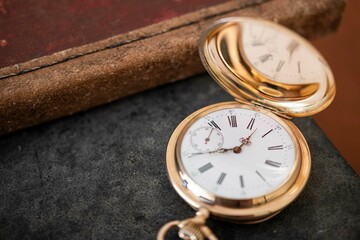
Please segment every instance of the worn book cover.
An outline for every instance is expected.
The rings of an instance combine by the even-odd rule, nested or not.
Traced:
[[[344,0],[299,1],[287,0],[242,0],[238,1],[216,0],[157,0],[153,1],[137,0],[127,1],[105,0],[61,0],[57,1],[45,0],[12,1],[0,0],[0,135],[71,114],[167,83],[182,79],[204,71],[197,52],[197,42],[203,28],[215,20],[224,17],[236,16],[259,17],[279,22],[293,29],[306,37],[318,37],[335,30],[339,23],[344,6]]]

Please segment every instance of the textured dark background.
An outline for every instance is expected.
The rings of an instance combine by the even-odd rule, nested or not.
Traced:
[[[190,217],[195,213],[173,190],[167,178],[165,167],[165,152],[167,142],[173,130],[181,120],[194,111],[204,106],[218,102],[231,100],[230,96],[214,83],[207,74],[146,92],[82,113],[9,135],[0,137],[0,239],[154,239],[159,228],[168,221]],[[238,225],[210,219],[209,224],[220,239],[360,239],[360,180],[311,118],[294,120],[296,124],[304,134],[310,146],[313,160],[313,166],[309,183],[298,199],[286,209],[274,218],[264,223],[253,225]]]

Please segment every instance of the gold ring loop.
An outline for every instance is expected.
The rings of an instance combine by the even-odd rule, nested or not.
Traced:
[[[176,221],[172,221],[164,225],[159,231],[157,235],[157,240],[164,240],[167,232],[169,231],[169,229],[175,226],[176,226],[177,228],[180,223],[180,221],[178,220],[174,220]]]

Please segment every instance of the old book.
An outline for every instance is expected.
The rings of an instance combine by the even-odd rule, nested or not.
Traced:
[[[318,37],[335,30],[339,23],[344,6],[344,0],[299,1],[285,0],[245,0],[239,1],[211,0],[171,1],[163,0],[149,1],[141,0],[125,2],[112,0],[104,1],[71,1],[67,0],[57,1],[14,0],[14,1],[0,1],[0,87],[0,134],[6,133],[71,114],[167,83],[182,79],[204,71],[197,52],[197,42],[203,27],[219,18],[233,16],[259,17],[276,21],[293,29],[306,37]]]

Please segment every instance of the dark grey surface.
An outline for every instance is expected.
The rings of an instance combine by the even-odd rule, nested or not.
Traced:
[[[231,100],[230,96],[219,87],[206,74],[185,81],[156,89],[92,110],[0,138],[0,239],[154,239],[159,228],[168,221],[193,216],[194,212],[173,190],[167,178],[165,167],[165,151],[167,142],[173,130],[181,120],[194,111],[204,106],[221,101]],[[210,219],[209,224],[220,239],[360,239],[360,180],[312,119],[306,118],[295,121],[309,143],[313,161],[312,173],[308,184],[301,196],[289,207],[274,218],[264,223],[253,225],[238,225]]]

